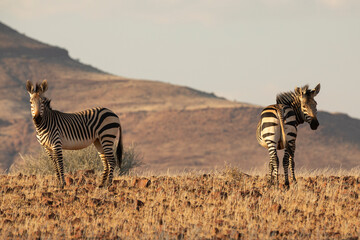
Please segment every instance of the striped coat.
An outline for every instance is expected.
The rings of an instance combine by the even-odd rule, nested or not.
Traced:
[[[75,150],[85,148],[93,143],[97,149],[104,166],[101,187],[107,183],[111,185],[113,176],[113,172],[116,164],[113,147],[117,136],[119,139],[117,149],[117,164],[121,166],[123,148],[122,143],[122,134],[120,122],[118,116],[110,110],[106,108],[94,108],[75,113],[65,113],[52,109],[50,105],[50,100],[42,95],[47,89],[47,83],[45,79],[42,84],[38,84],[34,86],[31,82],[27,81],[27,89],[30,95],[31,110],[37,138],[40,144],[44,147],[53,163],[61,186],[65,184],[64,176],[62,149]]]
[[[290,166],[292,177],[294,182],[296,182],[294,167],[295,168],[294,156],[295,152],[295,145],[297,134],[297,129],[298,125],[307,122],[310,124],[311,129],[316,130],[319,125],[316,114],[317,114],[316,104],[317,104],[314,98],[320,91],[320,84],[318,84],[316,88],[312,90],[309,90],[307,85],[302,88],[296,88],[294,92],[290,92],[279,94],[277,97],[277,104],[268,106],[261,111],[260,119],[257,126],[256,137],[259,144],[268,150],[270,159],[269,166],[269,183],[273,183],[273,177],[278,184],[278,178],[279,160],[277,154],[277,150],[285,149],[283,161],[285,180],[285,185],[289,187],[288,170]]]

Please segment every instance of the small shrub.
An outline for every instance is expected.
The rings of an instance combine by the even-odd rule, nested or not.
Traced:
[[[94,169],[96,173],[101,173],[103,170],[103,165],[101,160],[94,145],[92,145],[84,149],[78,150],[64,150],[63,154],[64,172],[74,172],[78,170],[89,169]],[[54,166],[50,158],[43,148],[37,156],[29,155],[20,155],[22,160],[18,162],[13,164],[10,168],[10,173],[20,173],[27,174],[44,175],[55,174]],[[132,169],[142,165],[142,156],[136,149],[136,145],[132,144],[124,149],[122,160],[122,166],[120,170],[117,167],[115,170],[115,175],[124,175],[129,174]]]
[[[221,174],[224,178],[225,177],[238,181],[244,178],[245,177],[249,177],[251,176],[243,172],[238,168],[230,166],[231,165],[226,164],[224,169],[223,170]]]
[[[124,175],[129,174],[131,170],[142,165],[143,164],[142,160],[143,158],[142,154],[138,151],[136,150],[136,146],[135,144],[131,144],[131,145],[124,149],[122,160],[121,168],[120,171],[117,167],[116,174],[119,175]]]

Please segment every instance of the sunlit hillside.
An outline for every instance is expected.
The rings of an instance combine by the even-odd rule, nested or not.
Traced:
[[[266,166],[268,162],[268,152],[259,146],[255,139],[255,130],[261,108],[252,104],[233,102],[209,93],[187,87],[174,85],[157,81],[138,80],[109,74],[70,58],[67,50],[49,45],[30,38],[0,23],[0,102],[1,106],[0,117],[0,168],[5,172],[14,161],[20,161],[19,154],[38,153],[40,146],[36,140],[31,118],[28,94],[25,89],[25,82],[29,79],[35,82],[48,79],[49,89],[46,95],[52,99],[51,105],[54,109],[67,112],[74,112],[97,106],[108,107],[120,116],[123,128],[125,146],[136,144],[144,159],[144,168],[154,171],[164,171],[168,169],[179,171],[185,169],[210,170],[228,163],[246,169]],[[299,128],[296,152],[296,166],[309,168],[338,167],[348,169],[359,165],[360,145],[360,120],[351,118],[345,114],[335,114],[319,112],[320,128],[312,132],[306,124]]]

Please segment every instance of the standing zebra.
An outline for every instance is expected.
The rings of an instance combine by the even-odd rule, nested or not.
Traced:
[[[270,156],[269,169],[269,183],[272,183],[273,174],[278,184],[278,175],[279,161],[276,150],[285,149],[283,161],[285,180],[285,185],[289,187],[288,173],[289,163],[293,181],[296,182],[294,169],[295,165],[294,159],[295,147],[295,143],[297,135],[297,126],[305,121],[310,124],[311,130],[316,130],[319,125],[317,118],[317,102],[313,99],[320,92],[320,83],[314,89],[309,90],[307,85],[301,88],[297,87],[294,92],[288,92],[277,95],[276,102],[278,104],[268,106],[262,110],[260,120],[257,126],[256,136],[260,145],[267,148]]]
[[[117,158],[118,166],[121,166],[123,148],[122,141],[122,134],[120,122],[118,116],[110,110],[106,108],[94,108],[75,113],[65,113],[54,110],[50,107],[50,100],[43,95],[47,88],[47,81],[45,80],[40,84],[33,85],[29,80],[26,84],[26,88],[30,96],[31,112],[36,131],[38,141],[45,149],[53,163],[56,171],[57,177],[62,188],[65,184],[64,177],[63,158],[62,149],[75,150],[84,148],[93,143],[97,149],[100,157],[103,163],[104,169],[102,176],[102,181],[100,187],[104,187],[108,179],[108,185],[112,184],[113,173],[116,163],[113,148],[114,142],[119,134],[119,139],[117,147]]]

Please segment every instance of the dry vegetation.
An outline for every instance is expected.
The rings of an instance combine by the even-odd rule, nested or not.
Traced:
[[[99,176],[93,171],[82,171],[66,175],[67,185],[64,189],[57,189],[54,176],[26,175],[0,175],[1,200],[0,205],[0,238],[84,239],[91,238],[154,239],[242,239],[286,238],[297,239],[358,239],[360,235],[360,175],[358,170],[348,173],[348,176],[330,176],[325,172],[316,172],[317,176],[307,172],[299,175],[297,186],[291,185],[290,190],[285,190],[280,183],[280,188],[268,187],[264,175],[259,176],[242,174],[238,169],[231,168],[221,172],[206,174],[195,173],[176,176],[124,176],[115,178],[113,186],[108,189],[98,189]]]
[[[94,145],[90,145],[89,147],[76,151],[70,150],[63,150],[64,170],[66,172],[74,172],[78,170],[93,169],[95,173],[99,174],[103,172],[103,164]],[[55,169],[44,149],[41,149],[35,156],[31,154],[24,155],[20,155],[21,161],[15,163],[10,167],[9,172],[12,174],[20,173],[30,175],[37,175],[35,174],[44,175],[55,174]],[[136,144],[132,144],[123,148],[124,150],[122,158],[121,171],[119,168],[115,168],[115,175],[122,175],[129,174],[132,169],[143,165],[143,160],[142,153],[136,149]],[[114,147],[114,153],[116,150]]]

